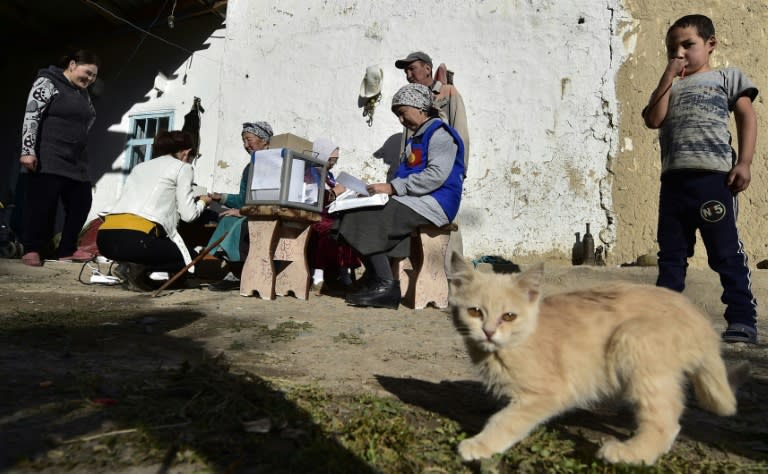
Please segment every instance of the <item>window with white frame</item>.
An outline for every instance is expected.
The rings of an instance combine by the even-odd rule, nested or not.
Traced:
[[[157,133],[162,130],[170,130],[173,125],[173,112],[158,112],[156,113],[149,113],[130,116],[130,136],[126,146],[125,155],[125,168],[128,172],[139,163],[152,159],[152,143]]]

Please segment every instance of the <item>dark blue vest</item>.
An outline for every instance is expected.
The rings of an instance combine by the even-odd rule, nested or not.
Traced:
[[[37,154],[41,173],[59,175],[79,181],[89,181],[87,169],[87,155],[85,151],[89,126],[95,114],[87,91],[80,89],[69,82],[63,74],[62,69],[53,66],[40,71],[39,76],[48,78],[53,82],[58,92],[52,99],[41,118],[37,140]]]
[[[461,200],[464,170],[464,145],[462,140],[455,130],[440,120],[435,120],[423,134],[411,137],[406,144],[406,149],[410,143],[411,151],[409,156],[403,160],[395,174],[395,178],[404,178],[411,174],[423,171],[426,167],[428,162],[429,143],[432,136],[436,130],[442,127],[451,135],[458,148],[453,167],[446,181],[437,189],[429,194],[438,202],[445,213],[449,221],[453,221],[458,211]]]

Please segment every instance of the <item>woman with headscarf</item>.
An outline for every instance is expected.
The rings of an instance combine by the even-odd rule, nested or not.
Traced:
[[[324,280],[327,276],[325,271],[334,272],[338,283],[343,287],[349,287],[353,284],[352,270],[361,265],[360,259],[353,249],[334,240],[330,234],[335,218],[327,213],[327,207],[336,197],[345,191],[344,186],[337,183],[331,170],[337,162],[339,157],[339,147],[326,138],[318,138],[313,144],[313,152],[317,158],[327,163],[327,169],[325,203],[321,221],[313,224],[309,243],[310,265],[313,270],[312,279],[313,277],[312,291],[319,295],[324,286]],[[333,285],[326,285],[326,289],[333,289]]]
[[[210,254],[222,257],[229,263],[230,272],[221,280],[209,286],[211,291],[226,291],[238,289],[240,285],[239,274],[248,249],[248,235],[246,218],[240,215],[240,208],[244,206],[249,188],[248,180],[251,164],[251,159],[243,170],[238,194],[219,193],[215,192],[209,194],[212,200],[230,208],[219,214],[220,220],[208,244],[210,245],[227,232],[229,233],[219,245],[210,250]],[[241,136],[244,148],[250,157],[257,151],[267,149],[274,133],[270,124],[264,121],[244,122]]]
[[[457,132],[438,118],[432,103],[432,93],[427,86],[414,83],[402,87],[393,97],[391,109],[403,126],[414,132],[407,142],[399,167],[390,182],[370,184],[367,189],[371,194],[386,193],[392,197],[382,208],[361,208],[343,213],[335,229],[338,237],[360,253],[367,271],[367,280],[359,291],[347,295],[346,302],[350,305],[398,308],[401,297],[399,280],[394,280],[389,257],[402,258],[410,255],[410,233],[422,225],[442,226],[451,222],[457,214],[461,199],[464,169],[464,145]]]

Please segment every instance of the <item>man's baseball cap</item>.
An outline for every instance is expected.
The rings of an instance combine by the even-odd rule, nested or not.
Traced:
[[[397,60],[395,63],[396,68],[403,69],[407,68],[409,65],[415,61],[422,61],[427,64],[431,67],[433,66],[430,56],[423,52],[417,51],[409,54],[406,58]]]

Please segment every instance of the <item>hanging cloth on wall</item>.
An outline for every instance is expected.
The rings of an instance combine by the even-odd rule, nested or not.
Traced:
[[[192,156],[196,158],[200,156],[199,152],[200,140],[201,114],[204,113],[204,108],[202,107],[200,98],[194,97],[192,108],[184,117],[184,123],[181,131],[189,132],[193,137],[194,148],[193,151]]]

